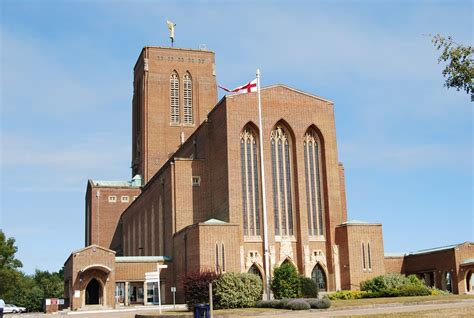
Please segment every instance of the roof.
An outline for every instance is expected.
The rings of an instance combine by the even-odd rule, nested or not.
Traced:
[[[340,224],[341,225],[382,225],[379,223],[372,223],[364,221],[358,220],[349,220]]]
[[[474,264],[474,258],[469,258],[462,260],[461,265],[467,265]]]
[[[104,187],[125,187],[136,188],[140,188],[140,186],[132,186],[132,185],[131,181],[115,181],[95,180],[90,180],[93,186]]]
[[[403,253],[384,253],[384,257],[389,258],[396,258],[403,257],[407,254]]]
[[[461,245],[463,245],[467,243],[469,244],[473,244],[474,243],[468,241],[462,243],[444,246],[426,249],[411,252],[404,254],[406,256],[417,255],[430,253],[448,250],[453,249]],[[387,257],[396,257],[394,256],[390,256],[390,254],[399,254],[397,253],[385,253],[386,258]],[[474,262],[474,257],[473,259],[469,258],[470,259],[466,259],[462,262],[466,261],[469,261]],[[468,264],[466,263],[460,263],[463,264]]]
[[[204,222],[202,223],[204,224],[213,225],[217,225],[226,224],[228,223],[217,219],[212,218]]]
[[[144,263],[151,262],[155,263],[159,262],[170,261],[172,258],[168,256],[118,256],[114,258],[117,263]]]
[[[319,96],[294,88],[284,84],[279,83],[273,85],[262,87],[261,90],[262,91],[279,87],[282,87],[295,92],[301,94],[308,96],[312,98],[315,98],[328,103],[333,104],[335,103],[332,101]],[[235,93],[226,95],[222,98],[230,98],[236,96],[248,94],[247,92],[241,92],[239,93]]]
[[[462,245],[460,244],[453,244],[455,245],[451,245],[439,247],[427,249],[420,250],[413,252],[408,253],[408,255],[415,255],[428,253],[433,252],[443,251],[446,250],[453,249],[459,245]]]

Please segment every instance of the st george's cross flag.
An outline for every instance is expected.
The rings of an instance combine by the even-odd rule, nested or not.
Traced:
[[[246,84],[231,90],[226,88],[219,85],[218,87],[228,92],[233,93],[244,93],[257,92],[257,79],[254,79]]]

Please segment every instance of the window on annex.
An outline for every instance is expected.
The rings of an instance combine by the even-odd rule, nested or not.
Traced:
[[[371,250],[370,243],[367,243],[367,247],[368,263],[368,269],[370,270],[372,269],[371,254]]]
[[[365,272],[366,268],[366,264],[365,247],[363,241],[361,245],[362,249],[362,261],[363,269]]]
[[[293,196],[292,173],[291,142],[289,133],[283,126],[279,125],[271,132],[270,138],[271,140],[271,156],[272,166],[273,188],[274,215],[275,233],[276,236],[284,236],[293,235]]]
[[[192,80],[191,75],[187,72],[184,76],[183,82],[184,86],[183,94],[184,108],[184,124],[193,124],[193,107],[192,86]]]
[[[307,131],[304,137],[304,159],[305,169],[306,189],[308,220],[308,230],[310,236],[324,236],[324,220],[323,222],[324,213],[322,193],[322,177],[321,173],[322,169],[321,160],[322,155],[321,152],[321,146],[320,141],[315,131],[312,129]]]
[[[242,178],[242,203],[243,225],[244,236],[260,236],[260,216],[259,173],[258,156],[257,133],[249,127],[247,127],[242,132],[240,138],[241,180]]]
[[[179,94],[179,78],[177,73],[173,72],[170,77],[170,113],[171,115],[170,120],[171,124],[179,124],[180,115]]]

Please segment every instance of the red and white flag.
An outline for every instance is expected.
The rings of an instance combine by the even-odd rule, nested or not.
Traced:
[[[226,88],[219,85],[218,87],[228,92],[233,93],[244,93],[257,92],[257,79],[255,79],[251,81],[244,85],[231,90]]]

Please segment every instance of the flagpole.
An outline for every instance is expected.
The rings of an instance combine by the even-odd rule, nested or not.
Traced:
[[[268,236],[267,214],[266,203],[265,176],[264,163],[263,140],[263,135],[262,114],[261,105],[260,82],[260,71],[258,68],[256,72],[257,82],[258,103],[259,117],[259,130],[260,158],[262,181],[262,194],[263,216],[264,243],[265,270],[265,286],[264,286],[267,297],[267,300],[270,300],[270,268],[269,259]]]

